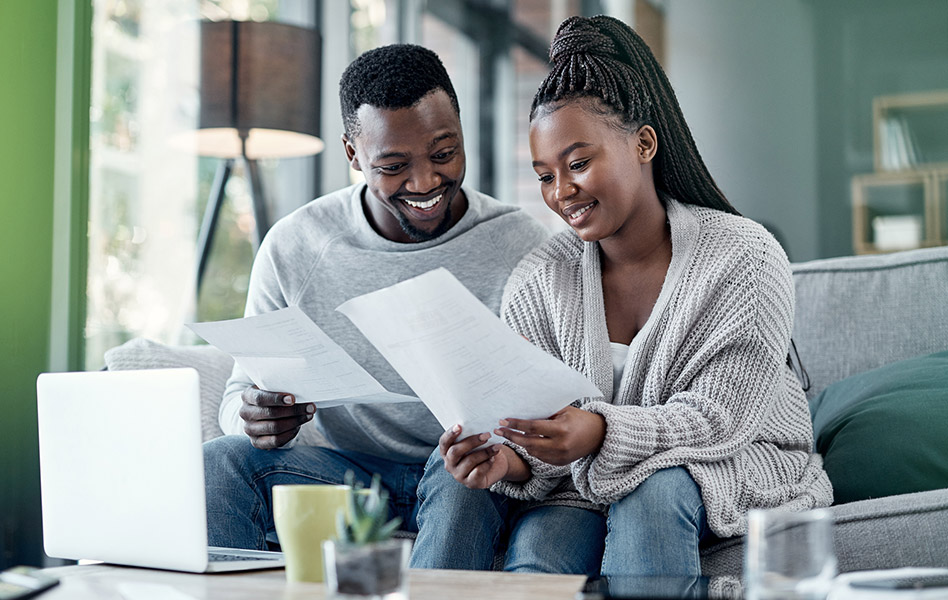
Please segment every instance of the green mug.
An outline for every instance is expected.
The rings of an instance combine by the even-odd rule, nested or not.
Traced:
[[[341,509],[346,510],[350,487],[345,485],[314,485],[275,485],[272,490],[274,523],[286,564],[285,571],[288,582],[320,582],[324,581],[322,542],[336,536],[336,514]]]

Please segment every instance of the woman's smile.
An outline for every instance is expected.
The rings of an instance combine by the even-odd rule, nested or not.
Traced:
[[[567,217],[568,221],[571,226],[581,226],[587,222],[591,217],[590,213],[599,203],[594,200],[590,202],[576,202],[565,207],[562,211],[563,215]]]

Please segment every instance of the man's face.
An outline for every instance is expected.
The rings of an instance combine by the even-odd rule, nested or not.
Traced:
[[[364,201],[367,219],[384,238],[399,242],[416,242],[437,238],[459,221],[467,207],[467,201],[460,189],[465,173],[465,159],[460,121],[447,94],[440,89],[425,95],[414,107],[390,110],[362,104],[357,113],[362,131],[352,139],[344,135],[343,140],[350,165],[363,173],[368,188]]]

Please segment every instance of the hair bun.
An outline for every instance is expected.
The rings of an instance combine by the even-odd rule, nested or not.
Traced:
[[[577,54],[585,54],[613,58],[617,56],[617,51],[613,40],[598,29],[593,21],[589,18],[573,16],[562,22],[551,43],[549,54],[550,60],[553,64],[567,59],[571,56]]]

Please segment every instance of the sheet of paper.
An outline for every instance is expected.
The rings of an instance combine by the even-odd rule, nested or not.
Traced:
[[[390,393],[295,305],[283,309],[246,318],[213,322],[186,324],[190,329],[208,342],[231,355],[254,383],[261,389],[295,394],[298,402],[313,402],[322,408],[348,403],[391,402],[418,401],[416,397]]]
[[[464,429],[462,436],[491,432],[504,417],[531,419],[546,418],[578,398],[603,396],[586,377],[535,346],[511,330],[472,294],[446,269],[440,268],[384,289],[351,299],[336,308],[352,321],[392,365],[446,429],[460,423]],[[503,439],[492,434],[491,443],[500,443]]]

